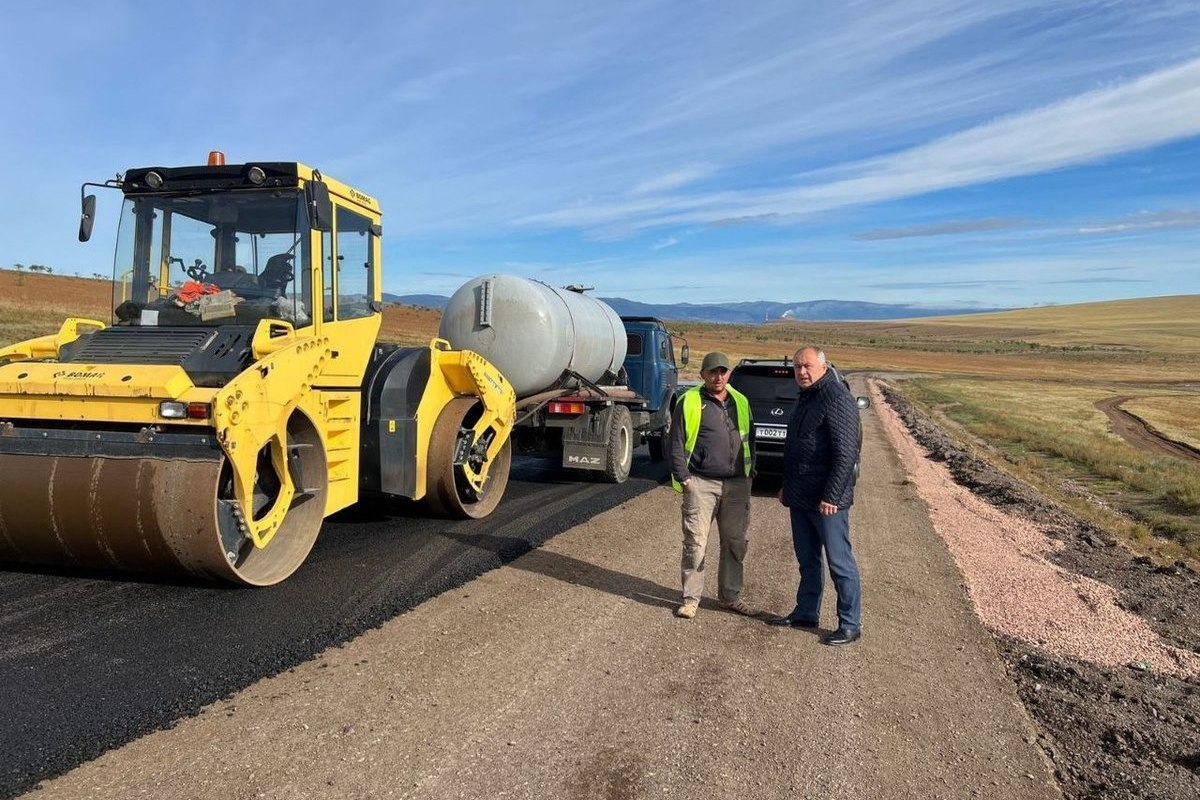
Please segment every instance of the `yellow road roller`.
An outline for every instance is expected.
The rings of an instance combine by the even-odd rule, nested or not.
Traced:
[[[113,277],[113,313],[109,322],[68,318],[57,333],[0,348],[0,562],[58,565],[210,579],[259,586],[282,582],[304,562],[326,517],[370,495],[389,495],[424,501],[438,514],[462,518],[487,516],[501,500],[508,482],[516,396],[506,378],[482,356],[435,338],[428,347],[401,347],[376,341],[381,323],[381,213],[376,199],[293,161],[229,164],[215,151],[202,166],[132,168],[116,179],[82,186],[112,187],[123,194]],[[95,210],[95,194],[83,195],[80,241],[90,239]]]

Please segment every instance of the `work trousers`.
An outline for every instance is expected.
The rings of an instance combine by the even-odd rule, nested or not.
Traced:
[[[861,628],[861,588],[859,571],[851,548],[848,509],[840,509],[836,514],[825,516],[816,510],[790,508],[794,549],[799,567],[800,579],[795,609],[790,616],[794,619],[814,622],[818,621],[824,581],[823,555],[827,557],[830,572],[837,595],[837,612],[840,629],[855,630]]]
[[[683,540],[681,572],[684,601],[699,601],[704,587],[705,575],[706,548],[712,524],[716,520],[720,543],[720,557],[718,571],[718,599],[723,603],[732,603],[740,597],[743,584],[743,563],[747,549],[751,481],[749,477],[715,479],[692,475],[683,491],[682,508]]]

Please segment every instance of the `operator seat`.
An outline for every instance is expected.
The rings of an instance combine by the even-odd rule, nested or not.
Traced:
[[[255,278],[247,273],[244,267],[230,264],[219,269],[210,276],[209,282],[217,286],[221,289],[234,289],[248,287],[255,287],[257,283]]]
[[[257,280],[261,288],[275,297],[282,295],[286,286],[294,279],[294,272],[292,263],[293,255],[289,253],[281,253],[270,257]]]

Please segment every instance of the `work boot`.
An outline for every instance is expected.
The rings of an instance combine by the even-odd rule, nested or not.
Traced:
[[[757,611],[746,603],[743,599],[739,598],[735,600],[727,603],[724,602],[720,603],[721,608],[739,614],[747,616],[757,616]]]
[[[686,619],[690,619],[694,618],[698,610],[699,602],[696,600],[686,600],[675,610],[675,615],[680,618]]]

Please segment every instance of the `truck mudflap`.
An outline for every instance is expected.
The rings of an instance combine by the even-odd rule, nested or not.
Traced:
[[[605,467],[607,456],[607,450],[606,445],[564,441],[563,447],[562,466],[565,468],[591,470],[601,470]]]
[[[620,404],[611,404],[593,414],[580,417],[577,424],[562,429],[562,467],[570,469],[588,470],[598,479],[606,482],[623,483],[628,477],[632,466],[633,450],[637,443],[631,415],[627,406]]]

